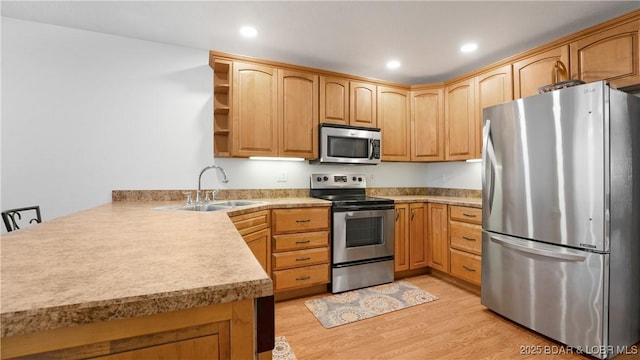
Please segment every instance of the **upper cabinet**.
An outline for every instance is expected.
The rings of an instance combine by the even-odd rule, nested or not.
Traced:
[[[232,113],[233,121],[232,130],[232,145],[231,156],[247,157],[252,156],[277,156],[278,137],[277,130],[277,92],[278,88],[277,69],[256,64],[238,62],[234,62],[233,66]]]
[[[377,84],[358,81],[353,81],[346,78],[336,77],[320,76],[320,123],[331,123],[374,128],[378,127],[377,114]]]
[[[640,29],[640,20],[635,21],[594,33],[571,43],[570,44],[571,66],[571,78],[589,82],[601,80],[608,80],[613,86],[621,88],[640,84],[640,68],[639,55],[640,39],[639,35]]]
[[[476,158],[481,157],[483,140],[482,137],[483,113],[484,108],[513,100],[513,86],[511,65],[507,65],[499,68],[487,71],[480,74],[475,77],[476,130],[475,148]]]
[[[350,121],[350,125],[377,128],[377,116],[376,112],[377,108],[377,87],[375,84],[362,82],[350,81]]]
[[[445,158],[448,160],[463,160],[475,158],[476,144],[476,113],[474,100],[475,94],[475,81],[474,78],[460,81],[447,85],[445,89],[445,115],[446,121]]]
[[[568,70],[569,58],[569,45],[564,45],[544,52],[535,54],[513,63],[514,95],[516,99],[538,94],[538,88],[555,82],[554,77],[557,81],[568,80],[568,73],[563,74],[558,69],[563,67]]]
[[[383,161],[408,161],[411,159],[410,150],[410,122],[409,99],[409,91],[404,89],[385,86],[377,86],[377,121],[381,131],[382,144],[381,148]]]
[[[213,116],[214,121],[213,126],[213,132],[214,154],[221,154],[221,156],[230,156],[230,136],[231,120],[230,111],[231,105],[230,103],[232,98],[231,94],[232,62],[229,60],[216,59],[212,61],[214,81],[213,108],[214,113]]]
[[[571,79],[579,79],[587,82],[606,80],[616,87],[631,91],[640,91],[640,9],[496,63],[446,82],[410,86],[298,66],[211,51],[209,63],[213,70],[213,142],[215,157],[275,156],[317,158],[318,123],[330,123],[382,129],[382,161],[456,161],[480,158],[482,153],[482,128],[484,108],[516,99],[539,94],[539,87]]]
[[[444,86],[439,86],[432,89],[411,90],[410,94],[411,126],[411,161],[443,161],[445,157],[444,154],[445,149],[444,145],[445,141]]]
[[[278,143],[278,156],[289,157],[300,157],[309,159],[317,157],[318,149],[318,86],[319,80],[317,75],[302,72],[278,69]]]
[[[319,75],[304,72],[278,68],[257,63],[218,58],[213,58],[214,76],[214,155],[221,157],[277,156],[286,157],[299,157],[310,159],[317,158],[319,113]]]
[[[349,124],[349,80],[345,78],[320,76],[320,123],[333,123],[347,125]]]

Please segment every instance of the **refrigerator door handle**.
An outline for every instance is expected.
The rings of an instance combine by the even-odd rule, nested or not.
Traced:
[[[586,259],[586,255],[582,252],[575,251],[566,248],[562,248],[562,252],[555,251],[551,249],[546,249],[539,246],[527,246],[520,243],[519,241],[508,238],[508,237],[496,234],[489,234],[491,241],[508,248],[523,252],[567,261],[584,262]]]
[[[489,184],[488,189],[489,194],[487,207],[490,213],[493,203],[495,182],[494,169],[496,165],[495,151],[493,145],[490,135],[491,135],[491,120],[487,118],[483,130],[483,152],[482,150],[483,163],[482,172],[483,184]]]

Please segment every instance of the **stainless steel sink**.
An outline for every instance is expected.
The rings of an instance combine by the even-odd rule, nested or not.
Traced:
[[[204,205],[193,205],[171,206],[157,207],[153,210],[162,210],[195,211],[211,211],[228,210],[233,207],[228,206],[224,206],[213,204],[206,204]]]
[[[265,202],[259,201],[235,200],[229,200],[227,201],[215,202],[214,205],[233,207],[249,206],[262,204]]]
[[[230,206],[226,206],[214,204],[206,204],[204,205],[186,205],[178,208],[177,210],[196,211],[210,211],[227,210],[231,208]]]
[[[205,211],[207,212],[212,211],[227,210],[232,209],[238,207],[256,205],[262,204],[265,202],[259,201],[233,200],[226,201],[222,201],[208,204],[195,205],[197,204],[187,205],[169,206],[153,208],[159,210],[169,210],[192,211]]]

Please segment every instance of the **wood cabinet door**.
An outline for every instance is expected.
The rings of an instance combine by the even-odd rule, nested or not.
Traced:
[[[454,83],[446,87],[446,105],[445,109],[446,113],[446,139],[445,143],[446,155],[446,160],[460,160],[471,159],[475,157],[476,128],[474,98],[475,93],[474,88],[474,79],[469,79]]]
[[[250,234],[244,235],[243,238],[250,249],[267,274],[271,275],[271,236],[270,227]]]
[[[427,207],[425,203],[412,203],[409,207],[409,221],[410,225],[409,238],[409,249],[410,269],[415,269],[425,267],[428,265],[427,252],[428,252],[427,239]]]
[[[347,125],[349,124],[349,79],[330,77],[320,76],[320,123],[333,123]]]
[[[368,83],[351,81],[350,84],[350,94],[349,98],[350,106],[350,125],[377,128],[377,118],[376,114],[377,108],[377,94],[376,85]]]
[[[514,90],[514,96],[516,99],[538,94],[539,87],[553,83],[553,78],[554,68],[557,61],[563,62],[568,71],[569,59],[569,53],[568,44],[523,59],[513,64]],[[557,81],[567,80],[568,74],[563,77],[559,74]]]
[[[317,158],[318,148],[318,87],[319,81],[317,75],[307,73],[278,69],[278,128],[279,140],[278,155],[288,157]]]
[[[476,149],[475,147],[476,158],[480,158],[482,153],[482,147],[483,141],[482,136],[483,114],[482,110],[487,107],[513,100],[513,92],[512,69],[511,65],[507,65],[500,68],[485,72],[476,76],[475,82],[476,126]]]
[[[220,335],[215,335],[203,336],[198,338],[172,342],[160,345],[150,346],[145,348],[99,357],[96,359],[107,360],[124,360],[147,359],[210,359],[212,360],[221,359],[221,353],[229,354],[229,350],[220,351],[220,346],[226,346],[221,342]]]
[[[409,225],[409,204],[397,204],[395,207],[395,228],[394,245],[395,249],[394,258],[394,268],[395,272],[409,270],[409,238],[410,234]]]
[[[428,265],[433,268],[445,272],[449,272],[449,256],[448,233],[448,215],[447,210],[448,206],[443,204],[428,203],[428,230],[427,234],[428,252]]]
[[[246,157],[255,155],[262,156],[276,156],[278,148],[277,125],[277,88],[276,69],[269,67],[239,62],[233,62],[233,106],[232,111],[233,117],[232,156]]]
[[[572,78],[590,82],[601,80],[607,80],[616,87],[622,87],[640,84],[639,44],[640,19],[632,22],[587,36],[570,44],[571,64],[571,72]]]
[[[407,90],[398,88],[383,86],[377,86],[377,116],[378,126],[381,130],[382,145],[381,146],[382,161],[410,161],[410,126],[409,93]]]
[[[410,97],[411,101],[411,161],[441,161],[445,159],[444,152],[445,127],[444,110],[444,88],[411,91]]]

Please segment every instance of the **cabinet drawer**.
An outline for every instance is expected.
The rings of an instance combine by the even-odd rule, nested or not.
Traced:
[[[294,269],[273,271],[274,291],[305,287],[329,282],[329,264],[325,264],[321,265],[309,266]]]
[[[329,247],[329,231],[322,231],[320,232],[315,232],[281,235],[273,235],[273,252],[304,249],[322,247]]]
[[[480,256],[460,251],[454,249],[450,249],[450,273],[455,276],[477,285],[481,285],[481,258]]]
[[[321,248],[275,253],[272,255],[273,263],[273,270],[279,270],[289,268],[320,264],[329,263],[329,247]]]
[[[273,231],[274,234],[296,232],[319,230],[329,230],[329,217],[330,207],[324,207],[322,208],[305,208],[283,209],[275,209],[272,211]]]
[[[480,225],[466,223],[454,221],[450,221],[449,225],[450,241],[450,246],[459,250],[468,251],[480,255],[482,248],[482,231]]]
[[[459,206],[449,206],[450,211],[449,216],[450,214],[450,220],[467,222],[477,224],[481,224],[482,220],[482,209],[480,208],[465,207]]]
[[[270,225],[270,210],[263,210],[252,213],[234,216],[230,218],[236,228],[242,236],[264,229],[268,228]]]

